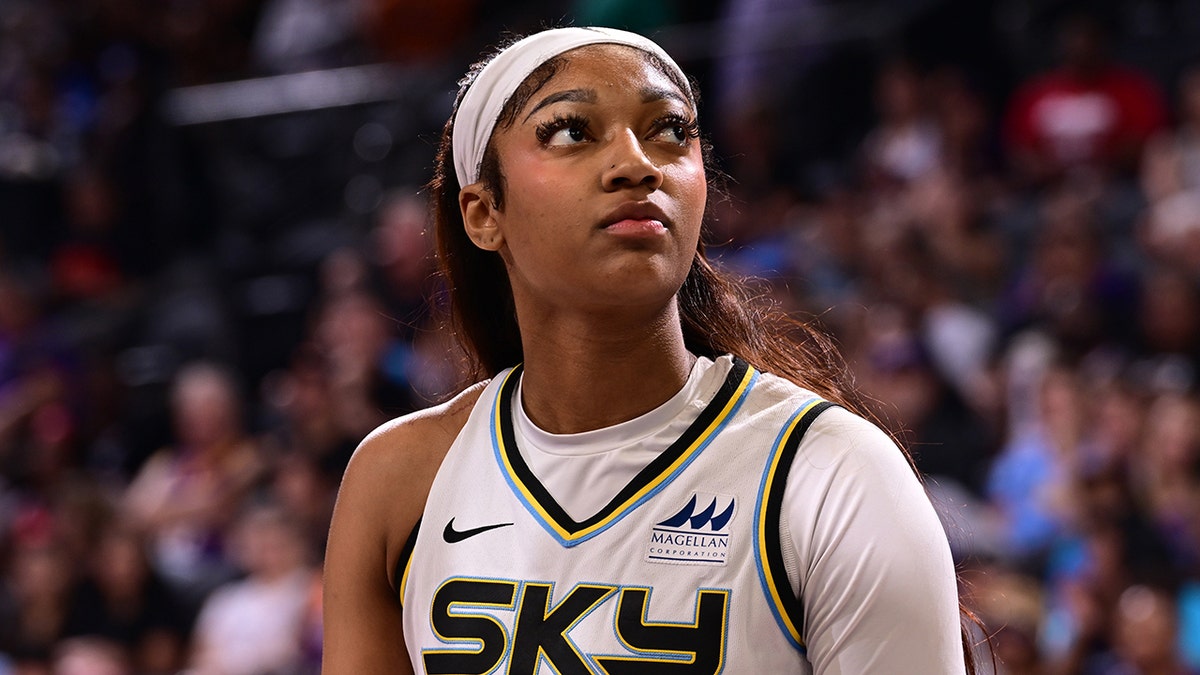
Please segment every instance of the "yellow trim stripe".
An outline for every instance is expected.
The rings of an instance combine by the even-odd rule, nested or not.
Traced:
[[[397,561],[397,565],[403,564],[398,576],[393,576],[392,582],[395,584],[394,588],[401,605],[405,604],[407,584],[415,552],[416,542],[420,529],[422,519],[418,518],[401,551],[401,559]]]
[[[652,481],[632,495],[606,517],[586,528],[574,533],[565,530],[547,513],[513,469],[501,433],[501,408],[499,394],[494,405],[494,419],[495,439],[504,468],[510,480],[520,491],[524,501],[534,509],[539,517],[546,523],[564,540],[571,541],[583,538],[607,526],[652,492],[689,460],[724,423],[740,402],[743,394],[757,372],[753,367],[748,367],[737,388],[719,413],[703,432],[697,437],[679,457]],[[501,392],[515,370],[509,372],[500,388]]]
[[[766,586],[770,593],[772,602],[791,636],[799,645],[804,645],[799,628],[793,624],[782,599],[779,595],[767,553],[766,546],[767,539],[765,530],[767,506],[781,457],[783,447],[791,436],[797,426],[813,408],[825,401],[818,398],[811,402],[792,418],[785,432],[780,435],[778,443],[774,449],[766,480],[762,492],[762,497],[757,520],[759,530],[758,535],[759,557],[762,562],[762,571],[766,580]]]
[[[412,565],[413,556],[410,554],[405,564],[404,570],[401,576],[401,581],[399,591],[400,602],[402,606],[405,604],[407,583],[408,583],[409,575]]]

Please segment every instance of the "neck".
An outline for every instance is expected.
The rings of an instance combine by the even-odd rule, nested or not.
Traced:
[[[636,318],[571,314],[537,317],[530,321],[522,321],[522,341],[525,359],[522,386],[523,404],[527,415],[539,427],[552,433],[576,433],[601,428],[629,420],[656,408],[677,393],[684,385],[695,359],[685,348],[676,305],[673,301],[667,308],[653,316]]]

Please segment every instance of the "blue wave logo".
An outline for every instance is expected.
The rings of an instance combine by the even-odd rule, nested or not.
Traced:
[[[717,513],[722,498],[718,496],[713,496],[704,509],[697,514],[696,509],[701,502],[699,494],[693,494],[687,505],[674,515],[658,523],[659,527],[678,529],[683,528],[686,524],[692,531],[702,531],[707,524],[710,532],[720,532],[726,527],[733,515],[735,506],[735,499],[727,496],[728,502],[721,511]]]
[[[647,545],[645,560],[649,562],[675,564],[726,565],[731,547],[731,522],[735,514],[736,506],[735,497],[694,492],[687,504],[673,515],[657,523],[652,527]]]

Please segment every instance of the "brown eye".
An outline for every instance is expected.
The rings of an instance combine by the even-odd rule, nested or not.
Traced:
[[[699,136],[698,123],[693,120],[677,115],[668,115],[656,121],[653,137],[668,142],[680,145],[687,145],[690,140]]]
[[[587,121],[577,116],[568,116],[564,117],[557,117],[538,126],[537,131],[537,137],[540,143],[549,146],[566,146],[578,144],[587,140]]]
[[[671,126],[664,130],[672,135],[675,141],[679,143],[685,143],[688,139],[687,129],[682,125],[677,124]]]
[[[554,132],[547,141],[547,145],[567,145],[581,142],[586,139],[582,128],[574,127],[569,127]]]

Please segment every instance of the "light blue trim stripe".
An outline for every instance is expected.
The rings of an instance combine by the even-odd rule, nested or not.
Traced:
[[[763,524],[761,518],[763,511],[763,503],[767,496],[767,487],[772,477],[774,467],[787,436],[795,427],[801,418],[810,411],[814,404],[821,402],[819,396],[804,401],[782,427],[774,442],[772,451],[764,469],[757,496],[754,514],[754,554],[757,572],[767,603],[778,626],[790,643],[802,654],[808,653],[804,641],[795,639],[783,614],[784,610],[774,599],[774,591],[767,579],[763,554],[764,544],[762,537]]]

